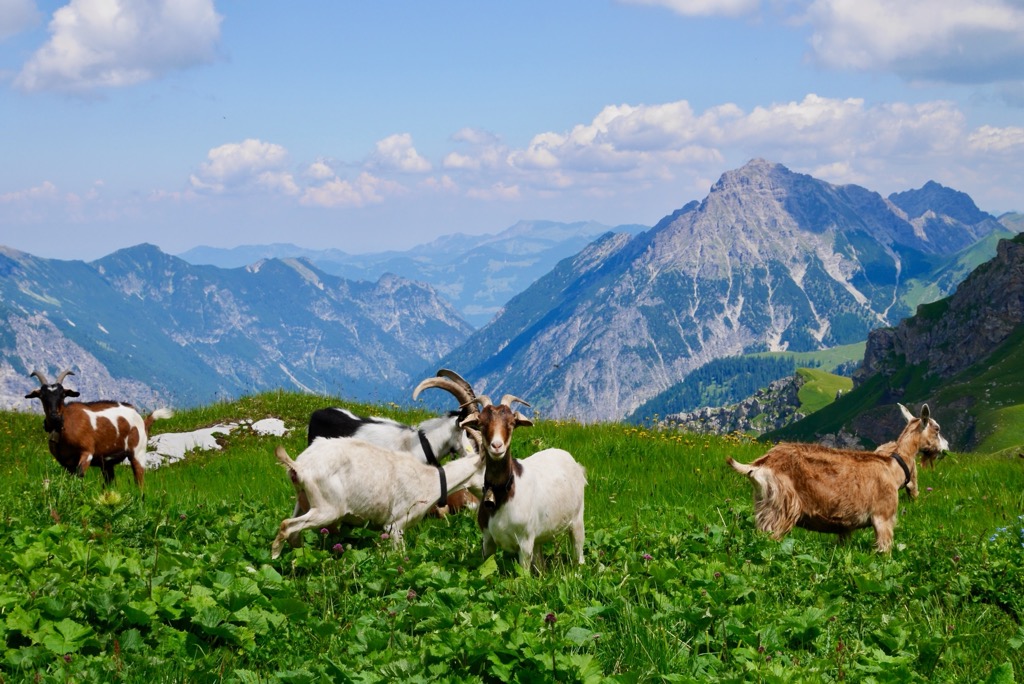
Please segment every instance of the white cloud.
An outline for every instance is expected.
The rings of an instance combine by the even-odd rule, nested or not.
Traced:
[[[760,0],[621,0],[629,4],[640,4],[664,7],[678,14],[685,16],[738,16],[752,13],[760,7]]]
[[[826,67],[871,71],[892,71],[909,80],[926,80],[957,83],[992,83],[1024,78],[1024,5],[1016,0],[907,0],[814,0],[803,18],[812,25],[811,45],[815,59]]]
[[[431,171],[431,164],[418,153],[413,145],[411,134],[406,133],[392,135],[377,142],[375,151],[370,160],[370,165],[375,168],[398,171],[406,173],[425,173]]]
[[[283,146],[254,139],[248,139],[240,143],[224,144],[209,151],[206,162],[202,164],[197,172],[190,177],[191,186],[197,190],[217,193],[247,191],[255,187],[279,191],[288,194],[296,194],[298,189],[291,175],[285,168],[288,154]]]
[[[307,188],[299,201],[304,205],[330,208],[349,207],[361,207],[371,204],[378,204],[384,201],[386,195],[400,194],[404,191],[401,185],[395,182],[377,177],[364,171],[353,181],[344,180],[336,177],[320,185]]]
[[[306,175],[311,178],[317,180],[323,180],[331,178],[335,176],[335,172],[326,162],[318,160],[312,164],[307,168]]]
[[[40,17],[33,0],[0,0],[0,42],[34,25]]]
[[[56,187],[51,181],[45,181],[39,185],[26,189],[13,191],[0,194],[0,202],[5,204],[23,202],[28,202],[36,200],[48,200],[58,197],[58,192]]]
[[[100,88],[126,87],[159,77],[168,72],[211,62],[216,59],[221,19],[210,0],[72,0],[69,4],[55,11],[49,25],[50,40],[30,58],[14,81],[17,86],[28,91],[49,90],[84,93]]]
[[[1024,151],[1024,127],[1010,127],[1000,128],[986,125],[979,128],[970,135],[968,140],[971,150],[980,153],[1013,153],[1018,154]]]

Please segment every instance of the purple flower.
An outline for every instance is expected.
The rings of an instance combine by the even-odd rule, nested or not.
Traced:
[[[326,527],[320,529],[320,534],[324,536],[328,535],[329,533],[328,527],[327,529]]]
[[[406,599],[410,602],[414,601],[417,597],[417,593],[412,589],[410,589],[407,594]]]
[[[381,533],[380,537],[382,540],[386,540],[390,539],[390,534],[386,532],[382,532],[384,533]]]
[[[556,615],[552,612],[550,612],[544,617],[545,623],[552,625],[556,623]]]
[[[340,543],[336,543],[332,548],[333,551],[338,554],[342,554],[344,552],[344,548],[342,544]]]
[[[649,553],[645,553],[644,555],[643,553],[642,559],[646,561],[650,561],[653,560],[653,556]]]
[[[186,514],[182,513],[181,515],[180,513],[179,519],[183,521],[187,519],[187,518]]]

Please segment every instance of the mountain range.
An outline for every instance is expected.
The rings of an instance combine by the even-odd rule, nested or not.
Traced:
[[[87,398],[114,397],[146,407],[195,405],[279,387],[365,400],[390,400],[398,395],[396,388],[411,388],[419,379],[416,374],[473,332],[445,298],[427,285],[392,275],[383,276],[375,282],[351,281],[327,274],[302,259],[271,259],[238,269],[193,266],[150,245],[139,245],[90,263],[41,259],[9,249],[0,249],[0,407],[26,408],[32,405],[22,397],[33,385],[27,374],[38,368],[51,378],[66,367],[77,373],[69,382]]]
[[[86,397],[112,396],[145,406],[188,406],[279,387],[374,401],[406,401],[416,381],[444,366],[456,369],[481,392],[512,393],[530,400],[541,415],[585,421],[617,420],[710,360],[757,351],[805,351],[865,340],[872,329],[896,324],[920,303],[944,296],[995,250],[995,238],[1010,232],[963,193],[935,184],[885,197],[856,185],[833,185],[764,160],[724,173],[703,201],[689,203],[648,230],[607,231],[597,224],[522,223],[495,237],[451,236],[414,250],[419,256],[375,255],[362,269],[398,270],[404,258],[426,271],[459,275],[442,286],[464,292],[487,281],[487,255],[524,255],[523,264],[571,253],[506,301],[487,324],[475,331],[439,287],[387,272],[368,282],[334,275],[309,258],[258,258],[255,251],[233,253],[247,265],[230,268],[195,264],[144,244],[92,262],[46,260],[9,249],[0,249],[0,406],[24,408],[30,370],[75,369],[74,385]],[[524,266],[515,270],[517,287],[532,277]],[[492,307],[511,290],[491,289]],[[586,242],[598,230],[604,231],[574,254],[573,240]]]
[[[337,249],[321,250],[306,249],[290,244],[248,245],[228,249],[200,246],[177,255],[190,263],[214,265],[224,268],[243,267],[268,258],[306,258],[322,271],[349,279],[375,281],[385,274],[400,274],[406,278],[428,284],[449,299],[467,322],[478,328],[490,321],[507,301],[549,271],[562,259],[577,253],[595,238],[609,231],[635,234],[647,228],[639,225],[624,225],[613,228],[594,222],[561,223],[549,221],[522,221],[496,234],[475,235],[459,234],[447,235],[408,250],[363,254],[349,254]]]
[[[445,357],[440,364],[457,367],[483,391],[510,392],[530,400],[542,414],[585,421],[617,420],[712,359],[760,351],[808,351],[864,340],[872,329],[900,321],[925,295],[945,296],[957,283],[937,277],[975,259],[974,246],[993,234],[1009,234],[994,217],[979,210],[967,195],[934,183],[886,198],[857,185],[833,185],[762,159],[723,175],[703,201],[689,203],[641,235],[606,234],[512,299],[494,320]]]

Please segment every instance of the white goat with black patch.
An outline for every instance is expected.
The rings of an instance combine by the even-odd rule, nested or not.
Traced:
[[[482,551],[484,559],[493,554],[497,548],[518,553],[520,565],[527,570],[544,565],[539,545],[567,532],[572,540],[576,563],[582,564],[585,537],[584,520],[584,490],[587,483],[584,468],[576,462],[570,453],[561,449],[546,449],[520,461],[512,458],[509,446],[513,431],[518,426],[531,426],[533,422],[510,408],[513,402],[530,404],[511,395],[505,395],[498,405],[493,405],[488,397],[482,396],[475,400],[481,408],[466,419],[461,425],[480,431],[486,456],[482,502],[478,509],[478,524],[483,534]]]
[[[393,452],[403,453],[420,462],[437,467],[445,456],[464,457],[473,452],[472,442],[460,424],[468,415],[476,395],[471,385],[457,373],[448,369],[440,369],[435,376],[424,380],[415,388],[412,397],[415,402],[423,390],[431,388],[443,389],[454,396],[461,408],[443,416],[430,418],[415,425],[408,425],[386,417],[357,415],[346,409],[333,407],[315,410],[310,417],[307,430],[307,447],[318,438],[354,438],[375,444]],[[476,504],[476,499],[467,491],[459,491],[448,497],[444,510],[453,512]],[[297,507],[293,515],[297,516],[306,510]]]
[[[403,454],[357,439],[347,438],[317,439],[292,461],[282,446],[277,448],[276,457],[288,470],[298,501],[296,509],[306,511],[301,515],[283,520],[272,546],[272,556],[277,559],[286,538],[292,547],[301,547],[301,532],[307,529],[329,527],[338,523],[369,526],[387,532],[396,548],[404,547],[404,529],[419,521],[434,507],[444,503],[447,492],[458,491],[468,486],[483,487],[484,459],[474,455],[452,460],[439,467],[423,464]]]

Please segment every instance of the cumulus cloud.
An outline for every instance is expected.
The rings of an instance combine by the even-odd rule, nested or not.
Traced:
[[[9,204],[39,200],[53,199],[59,195],[56,187],[51,181],[45,181],[39,185],[29,188],[0,194],[0,203]]]
[[[364,171],[355,180],[350,181],[335,177],[320,185],[306,188],[300,200],[302,205],[330,208],[350,207],[355,208],[383,202],[386,195],[400,194],[403,188],[396,182],[377,177]]]
[[[1016,0],[901,0],[813,0],[803,18],[812,26],[811,45],[814,57],[820,64],[832,68],[871,71],[892,71],[909,80],[923,80],[956,83],[991,83],[1024,78],[1024,5]]]
[[[1010,153],[1019,154],[1024,151],[1024,127],[1007,127],[1001,128],[986,125],[979,128],[970,135],[968,140],[971,150],[980,153]]]
[[[33,0],[0,0],[0,42],[34,25],[39,20],[39,15]]]
[[[621,0],[629,4],[640,4],[664,7],[678,14],[685,16],[736,16],[753,13],[760,7],[760,0]]]
[[[14,81],[15,85],[27,91],[52,90],[77,93],[86,93],[98,89],[130,86],[159,77],[169,72],[212,62],[217,56],[221,17],[215,11],[212,0],[72,0],[69,4],[55,11],[49,25],[50,38],[26,63]]]
[[[214,193],[245,192],[254,189],[262,189],[297,195],[299,189],[290,173],[286,169],[288,154],[283,146],[254,139],[248,139],[240,143],[224,144],[209,151],[207,159],[190,178],[190,184],[195,190]]]
[[[411,135],[406,133],[392,135],[377,142],[375,151],[370,160],[370,165],[375,168],[397,171],[407,173],[425,173],[431,171],[431,164],[417,152],[413,144]]]

